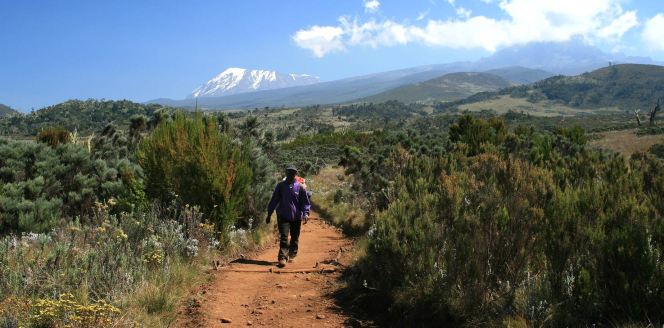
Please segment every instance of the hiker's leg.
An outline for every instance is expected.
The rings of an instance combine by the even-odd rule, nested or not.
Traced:
[[[293,221],[290,225],[290,233],[291,237],[290,241],[289,254],[290,257],[294,257],[297,255],[299,238],[301,226],[301,221]]]
[[[279,247],[278,260],[282,260],[282,259],[286,260],[288,257],[288,238],[290,227],[289,221],[278,219],[278,228],[280,236],[279,243]]]

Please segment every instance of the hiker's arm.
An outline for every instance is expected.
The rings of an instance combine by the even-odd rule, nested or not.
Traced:
[[[300,188],[300,199],[301,205],[300,203],[301,208],[301,212],[302,212],[304,216],[308,217],[310,213],[311,204],[306,190],[303,186],[303,188]]]

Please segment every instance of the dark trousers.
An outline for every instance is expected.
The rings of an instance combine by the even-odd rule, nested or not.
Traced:
[[[301,221],[289,221],[278,218],[278,228],[280,236],[280,247],[278,257],[279,260],[286,260],[289,258],[293,258],[297,255],[298,249],[298,244],[300,232],[301,225]],[[288,242],[288,236],[290,232],[290,245]]]

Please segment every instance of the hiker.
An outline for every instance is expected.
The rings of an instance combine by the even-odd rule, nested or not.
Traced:
[[[282,181],[278,183],[273,194],[268,206],[268,214],[266,219],[266,223],[270,223],[272,214],[276,209],[278,227],[280,238],[280,247],[278,255],[278,267],[284,267],[287,261],[293,263],[298,251],[298,242],[302,220],[306,224],[308,220],[310,211],[310,201],[305,187],[297,181],[296,177],[298,172],[294,166],[288,166],[286,169],[286,178]],[[290,232],[290,245],[288,242],[288,236]]]

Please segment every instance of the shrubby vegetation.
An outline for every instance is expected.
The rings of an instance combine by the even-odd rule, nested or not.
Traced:
[[[91,216],[94,203],[111,201],[118,206],[141,199],[140,181],[141,169],[126,159],[113,161],[97,159],[82,146],[69,143],[59,144],[52,146],[42,143],[23,141],[0,140],[0,231],[9,232],[45,232],[56,226],[76,218],[83,222],[87,222]]]
[[[141,213],[116,215],[110,214],[111,203],[97,203],[92,206],[94,214],[89,223],[75,221],[46,233],[27,233],[0,238],[0,300],[0,323],[11,326],[63,326],[86,327],[92,325],[107,326],[113,324],[133,326],[132,319],[148,320],[152,318],[141,318],[140,313],[158,314],[164,317],[160,325],[172,320],[179,301],[178,295],[192,283],[197,273],[196,263],[206,263],[214,253],[218,243],[213,226],[204,224],[202,213],[195,208],[153,207]]]
[[[166,326],[173,322],[184,291],[200,279],[200,266],[209,263],[213,257],[259,245],[265,233],[265,225],[259,224],[276,179],[274,165],[265,154],[275,148],[252,123],[232,127],[225,115],[170,115],[155,111],[151,117],[127,111],[120,121],[127,122],[125,127],[109,124],[99,127],[92,137],[80,138],[75,132],[62,128],[48,128],[39,133],[37,141],[0,139],[0,287],[0,326],[72,327],[146,324],[152,326]]]
[[[367,255],[359,265],[359,281],[391,299],[393,318],[406,325],[419,325],[425,322],[444,322],[461,325],[501,325],[508,321],[531,325],[566,326],[662,321],[660,310],[664,304],[664,274],[661,255],[664,250],[664,226],[662,222],[664,185],[664,164],[646,155],[636,155],[627,164],[621,156],[603,154],[586,147],[582,131],[578,129],[561,129],[554,134],[539,133],[529,128],[519,128],[507,133],[499,121],[490,122],[463,116],[450,130],[451,143],[443,155],[413,155],[397,150],[381,163],[386,182],[387,207],[379,211],[368,233]]]
[[[76,131],[82,134],[87,135],[101,130],[107,125],[112,123],[125,128],[129,125],[129,119],[135,115],[141,115],[151,117],[162,111],[173,112],[159,105],[144,105],[125,100],[121,101],[101,100],[71,100],[62,103],[44,108],[26,115],[13,115],[5,117],[0,116],[0,135],[11,135],[34,136],[42,130],[51,127],[61,127],[71,132]]]
[[[408,105],[398,101],[391,100],[381,103],[366,103],[341,106],[333,109],[333,115],[351,117],[357,119],[369,119],[382,121],[386,123],[395,120],[402,120],[410,117],[414,115],[426,115],[426,112],[422,111],[422,105]]]
[[[199,266],[221,253],[259,245],[266,230],[261,220],[279,171],[287,164],[298,165],[314,193],[314,207],[350,235],[360,236],[359,260],[350,271],[349,280],[364,293],[389,301],[388,321],[393,325],[420,326],[427,323],[478,326],[494,325],[577,326],[661,323],[664,304],[663,242],[664,180],[661,145],[628,159],[589,148],[584,131],[636,127],[633,113],[548,118],[513,112],[498,117],[490,111],[461,116],[441,105],[442,114],[428,114],[420,107],[393,102],[324,108],[268,109],[246,113],[171,113],[169,109],[122,102],[69,102],[20,118],[0,118],[0,128],[33,140],[0,140],[0,326],[130,325],[132,320],[158,327],[171,324],[183,290],[198,279]],[[514,96],[532,95],[526,90],[514,90]],[[66,120],[56,117],[56,111],[67,111]],[[474,97],[492,97],[496,94],[479,94]]]
[[[155,131],[142,142],[138,151],[138,161],[145,171],[145,179],[148,195],[164,204],[168,204],[178,197],[188,204],[196,204],[216,224],[218,229],[225,230],[234,225],[240,215],[247,190],[252,180],[252,173],[249,163],[249,147],[234,144],[229,136],[220,133],[212,120],[205,120],[199,115],[190,120],[180,113],[171,121],[165,122],[158,126]]]
[[[664,144],[660,143],[652,146],[649,150],[650,153],[659,158],[663,160],[664,160]]]

